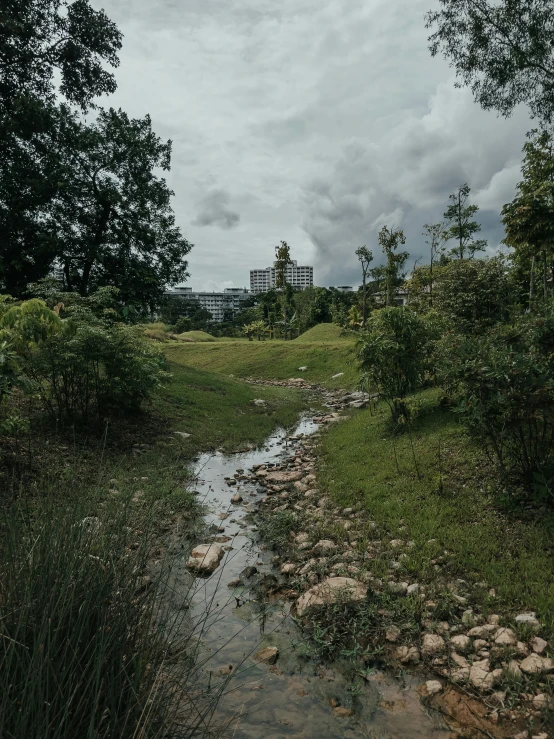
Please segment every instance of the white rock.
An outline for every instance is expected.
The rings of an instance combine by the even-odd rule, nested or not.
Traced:
[[[390,642],[396,642],[401,633],[400,629],[394,625],[386,628],[385,639]]]
[[[530,640],[530,644],[533,651],[538,654],[542,654],[548,645],[547,641],[539,637],[535,636]]]
[[[450,639],[450,643],[456,648],[456,650],[462,653],[465,653],[470,650],[472,643],[471,639],[465,635],[462,634],[454,636]]]
[[[420,585],[417,583],[413,583],[408,586],[407,591],[407,595],[409,596],[418,593],[420,589]]]
[[[298,617],[302,616],[311,609],[321,606],[338,602],[354,602],[364,600],[367,594],[367,588],[357,581],[352,578],[344,577],[330,577],[319,584],[314,586],[297,599],[296,604],[296,610]]]
[[[540,734],[536,734],[532,735],[531,739],[548,739],[548,735],[546,733],[542,732]]]
[[[394,594],[399,595],[406,595],[408,590],[408,583],[404,582],[400,583],[393,581],[389,581],[388,586],[389,591]]]
[[[334,550],[338,547],[333,541],[329,540],[320,540],[315,544],[313,548],[314,552],[321,553],[329,552]]]
[[[336,379],[343,376],[344,375],[343,371],[332,376],[331,379]]]
[[[534,696],[532,701],[533,707],[537,710],[545,710],[548,705],[548,699],[546,695],[541,693]]]
[[[428,656],[437,654],[441,652],[445,649],[445,644],[444,640],[441,636],[433,634],[426,634],[423,636],[422,649],[422,653]]]
[[[517,615],[515,619],[516,623],[522,624],[526,624],[532,628],[536,629],[540,628],[540,623],[536,617],[535,612],[528,612]]]
[[[549,658],[542,657],[535,653],[533,653],[522,661],[520,665],[520,669],[527,674],[546,673],[554,672],[554,661]]]
[[[516,645],[517,641],[517,637],[514,631],[509,628],[504,628],[499,628],[494,637],[494,641],[496,645],[501,646],[512,646]]]
[[[184,439],[189,438],[191,435],[192,434],[180,431],[175,431],[174,433],[177,435],[181,436]]]
[[[468,660],[467,662],[466,658],[456,652],[451,652],[450,657],[453,662],[460,668],[464,668],[469,667]]]
[[[437,680],[429,680],[419,686],[418,690],[419,694],[423,697],[429,697],[437,694],[442,692],[443,688],[442,684]]]
[[[476,637],[484,639],[488,639],[489,635],[489,630],[483,626],[476,626],[468,631],[468,636],[472,637]]]
[[[506,673],[511,677],[517,679],[521,679],[522,675],[519,664],[516,660],[511,660],[507,666]]]
[[[187,568],[202,574],[211,574],[218,566],[224,555],[224,550],[219,546],[215,544],[203,544],[193,548],[187,564]]]
[[[295,564],[291,563],[284,563],[280,568],[281,575],[282,574],[291,574],[295,572],[296,568]]]

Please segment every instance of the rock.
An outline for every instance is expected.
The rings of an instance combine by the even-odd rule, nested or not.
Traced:
[[[456,652],[451,652],[450,657],[453,662],[460,668],[465,668],[469,667],[468,660],[467,662],[466,658]]]
[[[420,654],[418,648],[414,646],[401,646],[396,649],[394,654],[395,658],[399,660],[403,664],[415,664],[419,663],[420,658]]]
[[[539,734],[533,734],[531,738],[532,739],[549,739],[547,733],[542,732]]]
[[[541,693],[534,696],[532,700],[533,707],[537,710],[543,710],[547,708],[548,704],[548,699],[546,695]]]
[[[364,600],[367,594],[367,588],[357,581],[351,578],[345,577],[329,577],[321,583],[314,586],[299,597],[296,603],[296,611],[298,616],[301,617],[311,609],[338,602],[354,602]]]
[[[441,636],[433,634],[425,634],[423,637],[422,652],[425,656],[429,656],[438,654],[445,649],[445,644],[444,640]]]
[[[226,676],[231,674],[233,670],[233,665],[226,665],[221,667],[217,670],[218,674],[222,676]]]
[[[320,540],[314,545],[313,550],[316,553],[323,553],[332,551],[337,548],[336,544],[332,541],[328,540]]]
[[[413,595],[418,593],[420,589],[420,585],[417,583],[413,583],[408,586],[407,590],[407,594],[408,596]]]
[[[345,707],[338,706],[333,709],[333,715],[337,718],[347,718],[353,716],[353,710]]]
[[[451,637],[450,642],[453,647],[458,651],[462,653],[467,653],[470,649],[472,645],[471,639],[465,635],[462,634]]]
[[[184,439],[188,438],[192,435],[186,432],[178,431],[173,432],[177,435],[181,436]]]
[[[303,367],[299,367],[298,370],[303,372],[307,370],[309,368],[306,366],[301,366]]]
[[[462,667],[451,671],[450,676],[453,681],[458,682],[464,682],[469,679],[470,669],[469,667]]]
[[[249,579],[251,578],[258,573],[258,569],[254,566],[248,566],[242,571],[241,572],[239,576],[242,579]]]
[[[390,642],[395,643],[398,639],[401,633],[400,629],[393,625],[388,627],[385,634],[385,639]]]
[[[492,688],[502,675],[503,670],[499,669],[490,671],[490,664],[488,659],[485,659],[478,662],[474,662],[470,669],[469,678],[470,682],[477,688],[487,690]]]
[[[530,628],[538,630],[540,627],[540,623],[536,617],[535,612],[526,612],[528,613],[523,613],[516,616],[515,622],[519,624],[527,624]]]
[[[338,379],[338,378],[343,376],[344,375],[343,371],[332,376],[331,379]]]
[[[494,639],[494,643],[499,646],[507,647],[516,645],[517,641],[517,637],[515,633],[512,629],[508,628],[499,628],[495,635]]]
[[[477,653],[488,646],[488,641],[483,639],[476,639],[473,643],[473,648],[476,653]]]
[[[399,583],[394,581],[388,581],[388,588],[390,592],[396,595],[403,596],[407,594],[408,587],[408,583],[403,582]]]
[[[220,546],[213,544],[203,544],[198,546],[193,549],[187,563],[187,568],[201,574],[211,574],[218,566],[224,555],[224,551]]]
[[[238,494],[234,495],[231,499],[231,502],[235,503],[239,503],[243,501],[243,499],[241,495],[237,493]]]
[[[262,399],[255,399],[251,402],[255,405],[258,406],[264,406],[266,405],[266,401]]]
[[[489,630],[484,626],[476,626],[468,631],[468,636],[473,637],[477,637],[483,639],[489,639]]]
[[[520,668],[525,674],[549,673],[554,671],[554,661],[549,658],[542,657],[535,653],[521,661]]]
[[[279,650],[275,647],[266,647],[254,655],[254,661],[260,662],[271,665],[275,664],[279,655]]]
[[[437,694],[442,692],[443,688],[442,684],[437,680],[429,680],[422,684],[418,688],[418,693],[423,697],[429,697]]]
[[[530,644],[533,651],[538,654],[542,654],[548,645],[547,641],[539,637],[535,636],[530,640]]]
[[[278,485],[297,481],[301,479],[304,475],[303,471],[299,470],[294,470],[290,471],[276,471],[267,473],[265,477],[265,481],[270,484]]]
[[[294,573],[296,569],[296,565],[292,563],[285,563],[281,566],[280,570],[281,574],[286,574],[286,575]]]
[[[241,583],[240,579],[237,579],[230,581],[227,586],[227,587],[232,588],[240,587]]]

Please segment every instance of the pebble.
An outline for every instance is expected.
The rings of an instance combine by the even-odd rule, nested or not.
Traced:
[[[418,688],[418,693],[423,697],[430,697],[439,693],[442,692],[443,688],[442,684],[437,680],[429,680],[422,684]]]
[[[441,652],[445,649],[445,644],[444,640],[441,636],[433,634],[426,634],[423,636],[422,649],[422,653],[427,656],[431,655],[435,655]]]

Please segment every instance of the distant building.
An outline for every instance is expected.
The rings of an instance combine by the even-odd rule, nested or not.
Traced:
[[[273,266],[262,269],[255,269],[250,271],[250,289],[253,293],[264,292],[276,286],[276,267],[274,262]],[[309,286],[313,286],[313,266],[299,266],[295,260],[287,266],[286,273],[286,281],[294,287],[303,289]]]
[[[206,292],[194,291],[189,287],[177,287],[165,292],[167,296],[181,296],[188,300],[196,302],[211,313],[212,317],[215,322],[220,322],[224,320],[226,314],[230,313],[235,314],[241,310],[245,301],[252,295],[246,288],[226,288],[221,292]]]
[[[354,287],[350,286],[330,286],[329,290],[330,289],[334,289],[341,292],[352,292]]]

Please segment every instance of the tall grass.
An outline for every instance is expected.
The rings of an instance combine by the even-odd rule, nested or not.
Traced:
[[[210,717],[219,695],[196,693],[195,652],[198,647],[198,628],[187,622],[186,591],[183,595],[184,606],[177,615],[168,603],[172,581],[168,567],[150,579],[147,574],[154,533],[155,507],[140,514],[125,505],[112,506],[101,519],[84,515],[88,512],[80,502],[51,501],[32,506],[16,505],[6,512],[0,524],[0,736],[11,739],[142,739],[154,737],[207,737]]]

